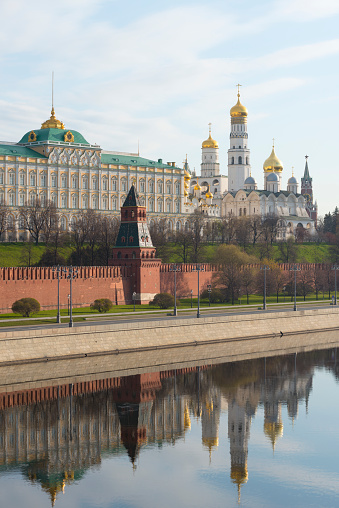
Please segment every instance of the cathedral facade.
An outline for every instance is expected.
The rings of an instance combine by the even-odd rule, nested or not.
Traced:
[[[295,233],[299,227],[314,235],[317,216],[317,204],[313,202],[312,180],[310,176],[306,157],[305,171],[302,180],[300,194],[298,181],[293,174],[288,180],[286,190],[282,189],[282,181],[283,165],[275,152],[274,143],[270,155],[263,164],[263,188],[258,190],[258,185],[251,173],[250,156],[250,150],[248,144],[247,122],[248,114],[247,108],[241,104],[239,90],[237,104],[231,108],[230,113],[231,120],[230,145],[228,152],[228,177],[221,175],[219,164],[219,144],[211,137],[211,131],[208,139],[202,143],[202,153],[201,176],[197,178],[194,174],[190,184],[190,194],[192,202],[198,198],[203,199],[210,205],[215,205],[218,211],[218,215],[222,218],[248,216],[275,216],[279,218],[279,225],[280,237],[284,238]]]

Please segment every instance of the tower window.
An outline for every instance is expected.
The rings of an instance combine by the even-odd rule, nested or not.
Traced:
[[[234,164],[234,157],[232,157],[231,160],[231,164]]]
[[[241,149],[241,146],[239,144],[239,149]]]
[[[240,155],[238,158],[238,164],[242,164],[242,158]]]

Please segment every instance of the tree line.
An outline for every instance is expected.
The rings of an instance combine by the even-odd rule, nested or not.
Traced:
[[[22,208],[19,219],[19,229],[27,231],[29,239],[24,245],[22,257],[26,259],[26,264],[31,267],[31,253],[33,244],[38,245],[40,241],[45,243],[46,248],[38,264],[40,266],[49,266],[59,264],[71,264],[79,266],[108,265],[108,261],[112,255],[112,249],[115,245],[120,223],[114,217],[101,214],[91,209],[84,210],[74,217],[67,231],[61,227],[61,219],[54,204],[50,201],[42,203],[37,199],[32,205],[28,205]],[[7,206],[2,204],[0,208],[0,238],[3,239],[4,233],[14,230],[15,226],[11,221]],[[68,259],[64,258],[60,252],[61,247],[66,245],[73,246],[72,251]]]

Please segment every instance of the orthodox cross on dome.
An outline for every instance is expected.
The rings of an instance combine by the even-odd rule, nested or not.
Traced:
[[[306,155],[305,156],[306,162],[307,160],[309,157],[310,156]]]
[[[294,166],[292,166],[292,176],[294,176]]]
[[[212,123],[207,124],[209,125],[209,135],[211,135],[211,127]]]
[[[275,144],[275,138],[272,138],[273,144],[272,146],[274,150]]]
[[[238,90],[238,97],[240,97],[240,86],[243,86],[240,84],[235,85],[237,86]]]
[[[54,109],[54,71],[52,71],[52,109]]]

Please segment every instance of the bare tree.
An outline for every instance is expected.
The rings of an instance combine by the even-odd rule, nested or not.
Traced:
[[[23,209],[21,213],[22,219],[23,217],[25,227],[29,232],[32,238],[37,246],[41,237],[44,232],[44,228],[47,227],[47,223],[50,219],[54,213],[55,207],[51,202],[47,202],[44,206],[38,198],[32,205],[26,205]]]
[[[205,217],[202,212],[196,210],[190,219],[190,226],[192,237],[192,262],[199,262],[200,260],[201,252],[203,248],[203,239],[204,241],[203,234],[204,228],[206,221]]]
[[[262,221],[260,216],[259,215],[255,215],[250,218],[249,225],[249,229],[251,233],[252,245],[254,246],[256,243],[260,238],[262,234]]]
[[[298,246],[295,242],[294,237],[290,236],[286,239],[288,240],[278,242],[278,249],[280,254],[280,258],[282,262],[287,263],[294,263],[297,261],[298,251]]]
[[[115,245],[117,237],[119,230],[119,224],[116,220],[109,216],[101,216],[99,231],[99,254],[101,261],[103,265],[107,266],[109,260],[112,256],[112,250]]]
[[[191,253],[192,245],[192,234],[190,230],[183,230],[181,231],[177,231],[175,235],[174,241],[177,248],[176,252],[181,262],[186,263],[188,262]]]

